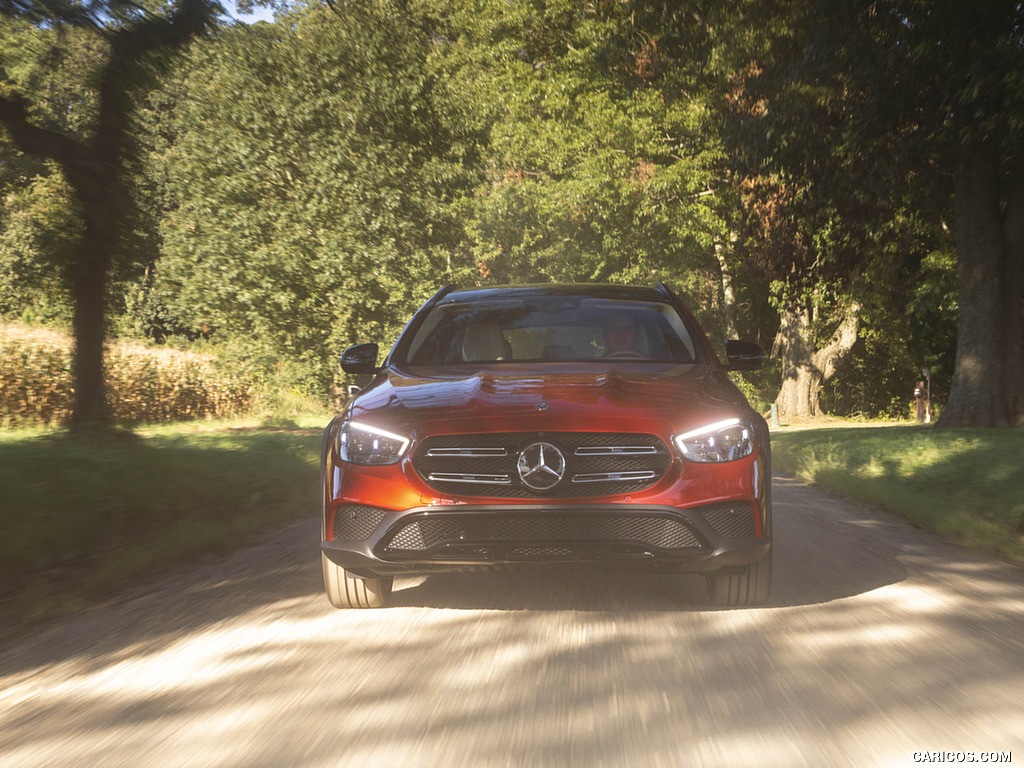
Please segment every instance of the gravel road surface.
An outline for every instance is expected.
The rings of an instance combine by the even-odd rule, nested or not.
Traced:
[[[1024,764],[1024,572],[975,557],[895,520],[787,478],[775,478],[775,583],[770,606],[753,610],[710,610],[700,577],[578,573],[442,575],[396,581],[395,607],[374,611],[335,611],[322,595],[316,515],[276,529],[233,554],[169,572],[88,613],[47,624],[0,650],[0,767],[350,766],[907,766],[937,759]]]

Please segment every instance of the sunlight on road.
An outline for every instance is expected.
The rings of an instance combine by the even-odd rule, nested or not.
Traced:
[[[934,587],[920,586],[910,586],[904,583],[885,586],[874,595],[876,599],[890,603],[903,611],[912,612],[931,612],[956,609],[956,602],[963,604],[962,600],[958,601],[953,599],[949,593]]]
[[[1017,648],[1008,658],[988,649],[983,663],[958,673],[949,660],[984,644],[991,610],[943,584],[900,582],[809,610],[800,606],[738,611],[512,611],[403,608],[364,612],[330,610],[319,596],[283,600],[211,625],[149,651],[122,650],[114,660],[78,658],[3,680],[0,696],[0,763],[9,766],[112,765],[183,766],[276,764],[273,755],[305,753],[304,765],[387,765],[437,765],[453,748],[480,758],[471,764],[552,764],[568,755],[570,764],[617,763],[640,754],[677,766],[673,747],[684,730],[687,753],[713,766],[757,761],[762,766],[786,766],[812,755],[831,764],[847,764],[841,754],[870,754],[879,742],[905,750],[922,747],[905,736],[910,727],[937,748],[952,739],[959,746],[1011,749],[1024,727]],[[1003,609],[1024,626],[1024,604],[1019,588]],[[839,716],[845,727],[822,742],[821,719]],[[41,738],[30,736],[29,726],[41,720],[58,724]],[[958,711],[956,728],[936,724],[936,712]],[[858,764],[888,764],[881,754]],[[977,588],[1011,590],[993,583]]]

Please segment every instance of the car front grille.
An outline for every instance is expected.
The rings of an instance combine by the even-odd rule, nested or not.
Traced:
[[[629,494],[650,488],[664,476],[673,461],[665,442],[655,435],[635,433],[553,432],[514,432],[434,436],[423,441],[413,456],[413,466],[427,485],[436,491],[450,495],[507,498],[574,498]],[[542,468],[531,476],[528,472],[540,463],[537,444],[555,447],[557,452],[548,448],[543,460],[562,476]]]
[[[528,514],[509,512],[491,514],[433,513],[406,518],[381,544],[382,553],[391,558],[431,556],[443,558],[455,551],[477,559],[549,559],[572,560],[578,551],[634,552],[700,550],[701,543],[690,527],[681,519],[653,513],[639,512],[626,513],[606,512],[570,513],[553,511]]]

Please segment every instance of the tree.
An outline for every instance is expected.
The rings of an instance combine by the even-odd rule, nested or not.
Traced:
[[[867,267],[866,249],[852,247],[862,233],[841,231],[841,214],[815,193],[815,185],[808,179],[786,181],[770,177],[747,178],[742,186],[745,209],[742,225],[741,253],[746,257],[746,271],[760,274],[768,286],[768,300],[776,310],[779,318],[771,355],[781,364],[781,382],[774,402],[783,416],[790,418],[814,418],[822,414],[819,404],[822,390],[849,357],[859,336],[863,306],[868,292],[865,281],[853,276]]]
[[[911,202],[936,231],[948,221],[954,233],[959,275],[957,360],[949,401],[940,423],[946,426],[1003,426],[1024,424],[1024,339],[1021,316],[1024,271],[1024,83],[1018,75],[1024,68],[1024,6],[1015,0],[983,0],[973,3],[921,0],[784,2],[772,8],[784,18],[783,27],[758,73],[764,97],[764,124],[774,126],[770,136],[784,144],[777,158],[782,166],[824,174],[836,185],[861,197],[887,201],[893,211]],[[825,147],[818,122],[805,123],[794,103],[831,118]]]
[[[693,18],[672,3],[567,2],[563,0],[511,4],[498,1],[450,11],[455,35],[447,55],[467,63],[456,71],[462,91],[476,93],[477,114],[487,129],[486,178],[467,207],[480,281],[495,282],[555,280],[633,282],[664,280],[692,296],[711,327],[722,326],[723,289],[714,244],[729,241],[723,212],[731,203],[732,187],[718,174],[724,163],[714,113],[709,106],[712,81],[701,79],[703,28],[679,30]]]
[[[178,0],[169,16],[153,12],[135,4],[114,0],[80,4],[76,2],[37,2],[33,0],[0,0],[0,14],[57,30],[86,30],[100,38],[106,50],[106,57],[91,77],[95,78],[96,115],[82,137],[75,137],[45,118],[25,94],[7,84],[0,96],[0,122],[21,152],[57,162],[72,192],[83,229],[70,257],[59,265],[74,302],[75,367],[75,401],[71,424],[73,430],[105,430],[109,425],[103,370],[107,302],[111,268],[119,252],[128,197],[122,177],[125,158],[131,147],[129,129],[134,95],[143,87],[162,54],[175,50],[210,25],[219,6],[207,0]]]
[[[193,330],[207,328],[215,339],[231,340],[262,368],[281,366],[295,371],[286,384],[323,396],[337,372],[337,353],[351,343],[392,339],[414,308],[445,282],[459,282],[470,261],[458,204],[478,182],[477,136],[455,108],[444,62],[433,58],[443,39],[433,18],[407,3],[376,0],[364,3],[335,5],[335,13],[315,3],[280,17],[277,23],[230,27],[215,38],[192,47],[185,65],[162,91],[174,94],[173,114],[159,118],[168,131],[167,141],[151,141],[156,164],[167,170],[159,189],[166,206],[161,219],[162,255],[156,267],[156,291],[169,308]]]

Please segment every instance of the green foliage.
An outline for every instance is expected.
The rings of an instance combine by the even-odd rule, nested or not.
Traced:
[[[781,375],[781,362],[776,358],[768,358],[760,369],[754,371],[736,372],[729,372],[730,379],[738,386],[754,409],[767,418],[778,392]]]
[[[860,338],[843,367],[823,388],[820,397],[820,405],[824,413],[857,417],[903,419],[907,417],[909,405],[913,403],[915,385],[922,375],[899,329],[871,327],[865,324],[861,329]],[[894,317],[897,323],[902,319]]]
[[[740,244],[748,269],[738,273],[756,293],[759,279],[771,284],[770,299],[778,309],[810,309],[814,339],[820,345],[836,322],[828,309],[852,300],[862,307],[859,341],[821,395],[821,405],[832,412],[901,416],[924,366],[935,372],[933,392],[949,390],[956,346],[954,260],[950,269],[935,270],[934,253],[952,254],[952,180],[976,136],[976,118],[991,126],[991,137],[1014,157],[1021,142],[1003,140],[1021,125],[1021,91],[1009,83],[1020,62],[1020,4],[996,3],[967,6],[958,3],[868,2],[810,4],[798,1],[772,4],[741,3],[744,13],[734,15],[719,59],[730,115],[724,135],[734,154],[747,208]],[[975,88],[957,89],[974,79],[992,86],[986,97]],[[981,61],[999,62],[999,72],[978,70]],[[980,19],[1001,17],[1003,21],[983,26]],[[1001,194],[1006,195],[1013,179],[1006,178]]]
[[[715,176],[721,165],[721,151],[703,83],[684,73],[681,63],[661,62],[657,45],[672,19],[660,18],[661,28],[638,29],[635,11],[626,4],[600,4],[582,13],[574,3],[550,2],[527,5],[487,4],[487,11],[461,42],[477,67],[463,75],[469,87],[483,94],[482,105],[491,124],[487,183],[479,188],[469,211],[482,278],[490,282],[551,281],[673,282],[686,292],[699,291],[708,281],[717,282],[718,268],[713,258],[713,242],[725,239],[725,225],[719,210],[729,189]],[[482,46],[493,55],[482,57]]]
[[[95,129],[99,96],[95,88],[97,75],[109,53],[109,45],[95,29],[56,25],[33,25],[23,18],[0,16],[0,31],[3,41],[0,47],[0,80],[32,102],[34,119],[40,124],[60,131],[81,140],[89,137]]]
[[[908,291],[904,312],[911,329],[912,351],[916,362],[931,369],[931,374],[935,382],[933,390],[937,388],[940,392],[948,392],[955,365],[958,299],[957,294],[957,266],[955,254],[951,247],[931,252],[923,258],[919,267],[920,276]]]
[[[938,179],[919,164],[924,157],[949,173],[964,156],[963,151],[981,141],[995,141],[1010,155],[1020,155],[1024,91],[1019,74],[1024,57],[1021,34],[1024,9],[1013,0],[988,0],[967,6],[954,0],[922,3],[917,0],[891,0],[881,3],[862,0],[855,2],[829,2],[815,14],[813,44],[804,63],[805,71],[829,89],[838,106],[838,88],[845,88],[846,97],[866,105],[854,121],[842,121],[846,137],[863,155],[861,159],[887,157],[882,167],[896,170],[889,178],[928,190]]]
[[[446,108],[443,81],[429,66],[431,40],[425,19],[384,2],[336,7],[344,20],[317,5],[290,14],[277,25],[233,26],[213,42],[195,46],[182,82],[170,129],[174,136],[164,149],[166,207],[161,222],[163,253],[157,272],[155,295],[189,327],[232,342],[268,369],[287,359],[307,372],[303,387],[325,394],[336,370],[336,354],[351,342],[386,339],[440,283],[458,279],[462,228],[452,204],[472,183],[472,143]]]
[[[133,195],[125,178],[125,166],[132,147],[130,116],[134,98],[147,87],[156,68],[171,61],[171,54],[208,27],[221,8],[209,0],[179,0],[171,4],[135,3],[107,0],[84,4],[68,0],[18,0],[0,4],[4,21],[12,20],[14,31],[39,47],[26,46],[34,53],[53,38],[54,44],[43,59],[55,59],[59,72],[68,61],[70,99],[57,84],[41,89],[36,86],[44,70],[38,66],[14,83],[7,78],[7,51],[0,51],[0,120],[9,139],[23,153],[58,164],[73,194],[83,227],[69,256],[59,264],[62,277],[74,298],[74,326],[76,335],[74,429],[100,432],[110,428],[110,413],[104,380],[103,361],[109,293],[112,276],[139,262],[125,247],[126,223],[131,217]],[[84,56],[69,56],[84,41]],[[90,97],[96,113],[91,115]]]
[[[941,408],[949,389],[955,361],[956,313],[956,259],[950,251],[935,251],[914,264],[898,265],[896,258],[884,263],[895,275],[870,275],[870,302],[863,311],[860,337],[849,359],[835,378],[826,385],[821,394],[821,403],[826,412],[840,415],[905,419],[913,410],[913,392],[917,382],[927,379],[921,370],[928,367],[934,403]]]
[[[17,150],[4,129],[0,128],[0,317],[24,317],[29,320],[70,324],[71,300],[60,267],[73,259],[83,231],[74,197],[57,164],[24,155]],[[88,136],[97,112],[97,94],[90,84],[107,51],[100,38],[83,30],[34,26],[23,19],[0,16],[0,97],[18,93],[32,102],[34,121],[79,140]]]
[[[4,216],[0,231],[0,317],[6,316],[67,325],[71,317],[71,300],[58,266],[70,258],[81,237],[81,223],[76,215],[71,195],[59,171],[50,168],[48,172],[32,177],[23,188],[16,188],[9,192],[2,204]]]

